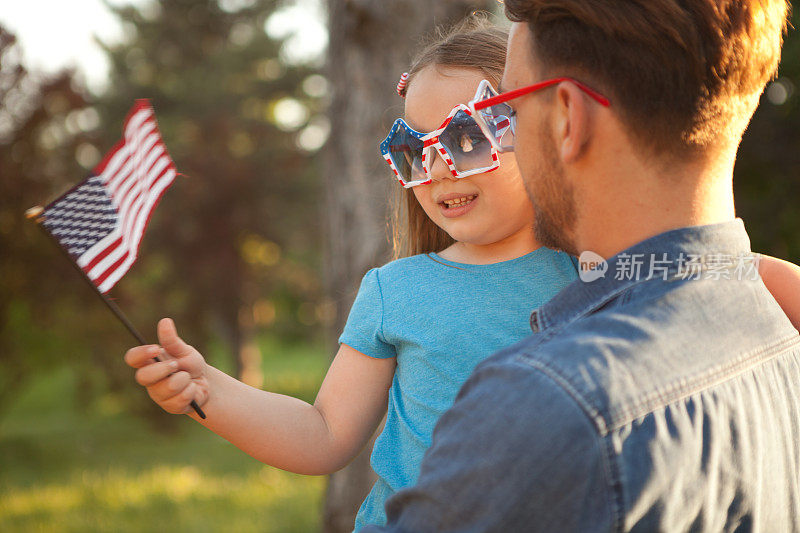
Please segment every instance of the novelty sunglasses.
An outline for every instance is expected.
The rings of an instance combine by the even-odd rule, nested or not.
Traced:
[[[488,140],[467,105],[459,104],[452,109],[439,128],[431,132],[425,133],[416,131],[400,117],[395,121],[387,137],[380,145],[380,151],[403,187],[407,188],[432,182],[431,171],[434,159],[438,155],[444,161],[453,177],[457,179],[481,173],[489,172],[499,168],[498,152]],[[510,129],[510,122],[507,117],[504,123],[500,117],[494,117],[493,123],[496,134],[502,136]]]
[[[566,81],[572,83],[594,100],[604,107],[610,107],[610,101],[598,92],[573,78],[565,77],[559,77],[502,93],[498,93],[488,80],[483,80],[480,84],[475,98],[467,104],[471,115],[491,145],[494,152],[509,152],[514,150],[513,142],[516,129],[516,113],[506,102],[511,100]],[[512,144],[503,144],[509,140]],[[510,134],[506,135],[508,129]]]

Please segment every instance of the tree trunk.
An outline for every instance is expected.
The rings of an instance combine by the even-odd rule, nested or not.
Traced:
[[[329,338],[335,354],[336,339],[344,324],[361,278],[368,268],[382,264],[388,259],[387,216],[391,188],[398,186],[378,151],[378,147],[395,118],[403,113],[403,101],[394,90],[401,74],[409,65],[423,36],[431,32],[436,25],[453,23],[476,9],[491,9],[494,2],[483,0],[330,0],[328,4],[330,37],[328,71],[332,89],[332,101],[329,114],[333,130],[327,145],[326,201],[324,218],[327,222],[326,281],[328,295],[335,302],[336,318]],[[369,464],[372,441],[350,465],[330,478],[324,513],[324,532],[335,533],[352,530],[357,509],[374,482],[375,476]]]

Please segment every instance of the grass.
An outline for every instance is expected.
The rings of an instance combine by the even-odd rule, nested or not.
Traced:
[[[186,417],[175,434],[155,433],[142,421],[123,412],[112,394],[99,399],[88,412],[79,412],[71,401],[75,379],[67,368],[35,380],[6,415],[0,440],[0,531],[84,532],[89,531],[218,531],[299,532],[318,531],[325,478],[294,475],[261,464]],[[265,388],[312,401],[328,366],[328,355],[318,346],[286,346],[266,338],[264,348]]]

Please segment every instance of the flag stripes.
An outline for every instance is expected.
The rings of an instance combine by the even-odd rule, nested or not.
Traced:
[[[161,138],[152,108],[147,100],[138,100],[126,118],[122,139],[95,168],[92,176],[52,203],[44,210],[45,220],[43,224],[69,253],[102,293],[109,291],[129,269],[137,257],[142,237],[151,216],[162,195],[174,180],[177,172]]]

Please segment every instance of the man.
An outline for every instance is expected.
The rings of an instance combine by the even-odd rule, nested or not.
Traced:
[[[537,236],[544,244],[598,259],[599,265],[531,315],[532,337],[482,362],[437,426],[416,486],[397,493],[387,504],[388,531],[729,531],[733,530],[800,531],[800,337],[756,275],[743,222],[734,215],[732,174],[738,143],[765,87],[778,65],[788,6],[783,0],[613,0],[505,0],[513,24],[502,91],[521,89],[546,79],[571,78],[508,100],[516,113],[515,151],[535,208]]]

